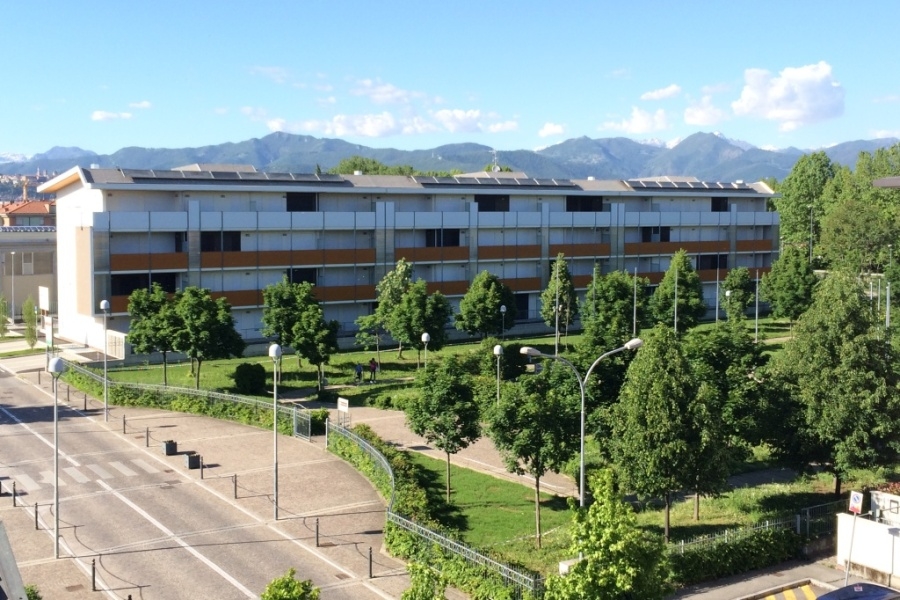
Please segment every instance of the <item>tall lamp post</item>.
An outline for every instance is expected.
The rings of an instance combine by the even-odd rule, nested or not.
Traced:
[[[49,363],[48,370],[53,378],[54,398],[54,408],[53,412],[54,426],[54,516],[55,520],[54,531],[54,552],[55,558],[59,559],[59,445],[58,422],[58,379],[65,369],[65,365],[62,359],[58,357],[53,357]]]
[[[12,259],[11,264],[11,302],[10,313],[12,320],[13,324],[15,324],[15,258],[16,252],[12,250],[11,255]]]
[[[427,373],[428,342],[430,342],[430,333],[424,332],[421,337],[421,340],[424,345],[424,368]]]
[[[583,379],[575,366],[569,361],[561,356],[545,354],[533,347],[525,346],[520,349],[520,353],[532,357],[549,358],[560,362],[568,366],[575,375],[580,387],[581,402],[580,443],[580,459],[579,504],[582,509],[585,504],[585,392],[586,386],[592,372],[602,360],[610,356],[626,350],[635,350],[641,347],[643,343],[640,338],[633,338],[623,346],[607,352],[596,359],[591,365]]]
[[[500,390],[501,374],[500,370],[501,366],[501,359],[504,353],[504,349],[502,345],[498,344],[493,347],[493,353],[496,357],[497,371],[497,399],[496,401],[499,406],[500,398]]]
[[[501,328],[501,339],[505,339],[505,317],[507,310],[506,304],[502,304],[499,309],[501,314],[502,323]]]
[[[278,401],[278,369],[280,360],[282,356],[282,350],[279,344],[274,343],[269,346],[268,353],[269,357],[273,360],[273,471],[274,475],[273,486],[274,512],[274,520],[278,521],[278,433],[277,429]]]
[[[108,396],[108,360],[107,356],[108,352],[108,347],[107,322],[110,309],[110,304],[108,300],[105,299],[100,302],[100,308],[103,313],[103,335],[104,339],[103,354],[104,378],[104,409],[105,421],[109,421]]]

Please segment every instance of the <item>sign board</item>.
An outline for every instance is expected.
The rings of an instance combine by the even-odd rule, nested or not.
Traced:
[[[45,286],[39,286],[38,290],[39,292],[39,306],[40,310],[48,312],[51,310],[50,303],[50,299],[49,288]]]
[[[862,511],[863,497],[862,492],[852,491],[850,497],[849,512],[859,515]]]
[[[345,398],[339,397],[337,403],[338,411],[340,412],[347,413],[349,410],[349,400]]]

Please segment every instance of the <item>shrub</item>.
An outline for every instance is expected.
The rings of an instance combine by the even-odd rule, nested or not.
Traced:
[[[259,363],[240,363],[231,376],[235,383],[235,389],[237,393],[249,395],[262,394],[266,393],[266,378],[267,376],[265,368]]]
[[[329,389],[322,389],[317,392],[316,400],[323,403],[332,404],[337,404],[339,394],[335,390]]]
[[[310,423],[311,435],[321,435],[325,433],[325,423],[329,416],[329,410],[325,408],[310,410]]]

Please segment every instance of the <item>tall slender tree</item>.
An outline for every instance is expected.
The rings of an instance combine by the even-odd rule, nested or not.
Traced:
[[[787,318],[792,322],[799,318],[808,308],[812,302],[814,288],[818,280],[807,258],[806,252],[801,248],[794,246],[787,246],[772,266],[771,271],[763,276],[760,289],[761,296],[771,305],[773,315],[777,318]]]
[[[150,289],[140,288],[133,291],[129,298],[128,309],[131,320],[127,337],[134,351],[141,354],[160,352],[163,360],[163,384],[168,385],[167,374],[168,354],[174,350],[175,335],[180,327],[180,321],[174,309],[174,298],[157,283],[153,283]]]
[[[707,307],[704,301],[702,283],[698,274],[695,270],[686,251],[682,248],[671,259],[669,268],[650,299],[650,309],[656,322],[663,323],[670,327],[674,327],[678,332],[683,332],[695,326],[706,313]]]
[[[500,331],[505,327],[509,330],[516,317],[515,298],[511,289],[500,281],[499,277],[485,270],[476,276],[460,303],[460,312],[455,315],[455,325],[458,330],[465,331],[471,335],[480,335],[482,338]],[[500,310],[500,306],[507,306],[507,311],[505,315]]]
[[[577,297],[568,264],[563,253],[559,253],[555,261],[552,265],[550,277],[547,286],[541,294],[541,307],[540,314],[547,326],[554,328],[556,355],[559,351],[561,329],[565,329],[566,335],[570,326],[578,317],[578,306]]]

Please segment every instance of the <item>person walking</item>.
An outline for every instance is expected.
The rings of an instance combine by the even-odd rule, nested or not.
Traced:
[[[369,363],[370,379],[370,383],[375,383],[376,379],[377,363],[374,358],[371,358]]]
[[[357,385],[361,384],[362,380],[363,371],[363,367],[361,363],[357,362],[355,366],[355,382]]]

